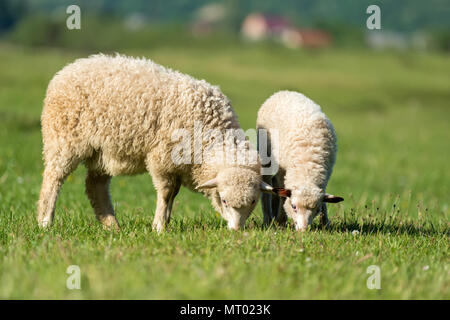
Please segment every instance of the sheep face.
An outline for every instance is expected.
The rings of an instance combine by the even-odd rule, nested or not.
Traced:
[[[335,203],[343,201],[343,198],[324,193],[321,189],[315,186],[310,186],[306,187],[297,188],[288,191],[289,197],[285,200],[284,209],[287,214],[294,222],[296,230],[304,231],[311,225],[314,218],[323,211],[327,203]]]
[[[261,178],[259,174],[252,170],[246,168],[237,167],[233,168],[229,168],[219,171],[218,175],[213,179],[203,184],[198,188],[216,188],[216,193],[218,205],[217,206],[223,218],[227,221],[229,229],[237,230],[243,227],[250,214],[253,210],[257,203],[260,193]]]
[[[311,225],[313,220],[317,215],[319,213],[322,206],[322,201],[324,194],[319,188],[315,187],[308,188],[298,188],[292,190],[290,197],[287,198],[284,205],[284,208],[287,214],[294,222],[296,230],[304,231]]]
[[[293,203],[288,200],[285,203],[284,208],[288,216],[293,219],[295,226],[296,230],[301,231],[306,231],[309,226],[311,225],[313,220],[318,213],[318,210],[315,208],[300,207]]]
[[[225,199],[229,198],[229,194],[225,193],[219,194],[221,199],[221,214],[223,218],[227,221],[227,225],[229,229],[234,230],[238,230],[244,227],[246,221],[255,207],[257,197],[251,203],[239,208],[228,205],[228,201]]]

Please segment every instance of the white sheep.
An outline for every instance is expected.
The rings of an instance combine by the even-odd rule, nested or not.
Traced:
[[[227,130],[239,130],[240,126],[229,101],[217,87],[161,66],[147,59],[138,59],[121,56],[94,55],[68,65],[56,74],[48,86],[41,119],[45,168],[38,207],[38,223],[42,228],[51,225],[58,193],[66,177],[82,162],[87,166],[86,192],[98,220],[108,228],[119,228],[109,194],[109,184],[112,176],[140,174],[146,171],[150,173],[157,192],[157,201],[153,227],[160,233],[169,221],[174,200],[182,184],[192,190],[200,190],[211,199],[213,205],[227,221],[229,229],[237,229],[243,226],[259,198],[261,181],[259,162],[246,164],[225,162],[212,164],[198,159],[198,154],[187,145],[188,156],[194,155],[197,160],[184,163],[176,163],[177,154],[172,151],[180,143],[173,140],[178,130],[186,130],[196,139],[200,133],[194,130],[195,123],[201,123],[204,131],[213,130],[223,133]],[[210,149],[214,139],[210,136],[200,141],[200,150]]]
[[[264,222],[268,225],[274,218],[281,224],[285,224],[288,217],[292,218],[297,230],[306,230],[316,215],[321,213],[321,225],[328,225],[328,220],[326,202],[343,202],[343,198],[327,194],[325,192],[335,161],[337,149],[335,132],[331,123],[317,104],[300,93],[288,91],[281,91],[274,94],[264,102],[258,113],[257,124],[258,129],[265,129],[268,133],[268,143],[267,148],[272,151],[272,158],[277,162],[279,167],[277,173],[272,176],[263,176],[263,181],[274,186],[273,195],[262,193],[262,204],[264,216]],[[278,139],[271,139],[271,130],[278,130]]]

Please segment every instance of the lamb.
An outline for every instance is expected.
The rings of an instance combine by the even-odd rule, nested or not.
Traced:
[[[60,189],[66,177],[82,162],[87,167],[86,192],[98,220],[107,228],[119,229],[109,191],[109,184],[113,176],[139,174],[147,171],[151,175],[157,194],[157,201],[153,227],[157,232],[163,231],[170,219],[174,199],[182,185],[194,191],[200,191],[210,199],[214,207],[228,223],[229,229],[237,229],[243,226],[257,202],[262,184],[259,163],[247,163],[225,162],[212,164],[204,161],[176,162],[177,155],[173,150],[178,144],[173,138],[180,128],[195,136],[194,125],[199,122],[205,130],[217,130],[221,133],[227,130],[241,130],[229,100],[217,87],[164,67],[146,59],[138,59],[119,55],[109,56],[100,54],[77,60],[66,66],[53,77],[48,86],[41,118],[43,144],[44,172],[38,207],[38,222],[41,227],[49,227],[53,220],[56,200]],[[212,146],[214,139],[210,138],[200,142],[201,151]],[[188,156],[193,155],[189,144]]]
[[[286,224],[288,217],[292,219],[297,230],[305,231],[320,212],[322,226],[326,226],[329,222],[326,203],[338,203],[344,198],[324,193],[332,172],[336,157],[337,148],[336,135],[332,124],[317,104],[302,94],[290,91],[281,91],[274,94],[264,102],[258,113],[257,122],[257,130],[266,129],[268,136],[267,147],[272,153],[272,158],[278,162],[278,171],[273,175],[263,175],[263,181],[273,186],[272,194],[262,193],[262,206],[265,224],[270,224],[274,219],[282,225]],[[277,130],[279,139],[271,139],[271,130]],[[258,149],[262,149],[259,141]]]

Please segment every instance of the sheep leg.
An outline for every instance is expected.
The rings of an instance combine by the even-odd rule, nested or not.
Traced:
[[[277,196],[272,196],[272,205],[271,203],[273,216],[278,225],[283,226],[285,226],[287,221],[287,217],[283,207],[285,198],[284,198]],[[283,176],[280,176],[280,174],[278,174],[273,177],[272,182],[272,186],[275,187],[283,187],[283,184],[280,182],[283,180]]]
[[[56,203],[59,192],[66,177],[74,170],[75,170],[78,164],[78,160],[68,156],[65,160],[58,156],[62,153],[54,153],[54,157],[47,154],[45,155],[47,159],[43,175],[43,179],[38,204],[38,213],[37,215],[38,225],[42,228],[50,227],[53,221]]]
[[[169,200],[168,207],[168,216],[167,223],[171,222],[170,221],[171,214],[173,206],[173,204],[174,200],[180,189],[181,183],[176,183],[172,191],[171,196]]]
[[[282,198],[278,200],[280,201],[278,214],[276,217],[276,221],[278,224],[279,225],[285,227],[287,224],[288,218],[284,208],[284,204],[286,200],[286,198]]]
[[[119,225],[115,217],[113,206],[111,200],[109,189],[110,182],[112,176],[100,174],[89,170],[86,178],[86,194],[88,197],[97,219],[106,229],[113,229],[119,232]]]
[[[271,203],[273,219],[278,222],[278,221],[280,214],[280,209],[281,197],[274,195],[272,197],[272,203]],[[280,187],[280,179],[277,175],[272,178],[272,186],[275,187]]]
[[[271,224],[273,220],[274,217],[272,209],[272,201],[274,196],[270,194],[266,193],[262,192],[264,193],[261,193],[261,203],[263,214],[263,225],[267,226]],[[265,183],[271,184],[271,180],[273,180],[268,176],[263,176],[262,178]]]
[[[169,222],[174,199],[178,192],[180,187],[180,182],[171,182],[167,180],[163,181],[160,180],[155,182],[155,186],[157,191],[157,202],[155,215],[153,223],[153,229],[159,233],[163,231]]]
[[[327,206],[324,202],[322,205],[320,216],[320,223],[322,227],[328,227],[329,225],[329,221],[327,211]]]

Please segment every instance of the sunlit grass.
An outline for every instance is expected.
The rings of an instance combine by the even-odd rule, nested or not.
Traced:
[[[316,222],[310,232],[298,235],[293,229],[263,228],[260,208],[256,209],[243,232],[230,232],[203,196],[184,190],[176,199],[174,213],[168,232],[159,236],[152,232],[151,226],[155,205],[155,193],[148,175],[114,178],[112,184],[112,196],[122,231],[111,235],[99,226],[84,194],[85,168],[80,167],[65,183],[57,205],[55,225],[46,233],[37,228],[35,217],[42,172],[40,124],[39,119],[46,86],[52,75],[67,63],[88,53],[47,50],[35,51],[1,44],[0,49],[0,298],[7,298],[267,298],[279,299],[316,298],[440,298],[449,299],[449,224],[448,220],[449,166],[448,130],[450,87],[450,59],[441,55],[356,52],[337,50],[309,53],[283,49],[245,46],[214,50],[160,48],[146,52],[131,51],[123,53],[149,57],[161,63],[221,86],[222,91],[230,97],[244,129],[255,127],[257,107],[272,93],[281,89],[299,90],[319,103],[335,125],[339,141],[338,161],[328,191],[344,196],[345,202],[330,207],[331,227],[323,231]],[[66,289],[67,267],[72,264],[79,265],[82,273],[82,291]],[[370,290],[366,287],[367,269],[371,264],[381,267],[381,290]]]

